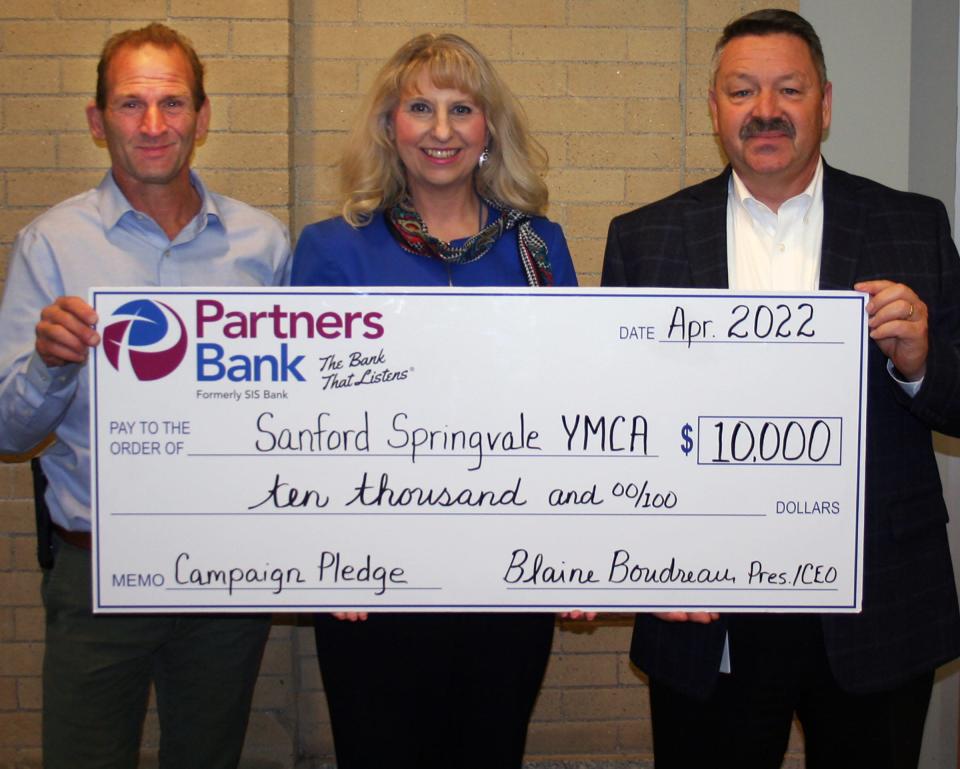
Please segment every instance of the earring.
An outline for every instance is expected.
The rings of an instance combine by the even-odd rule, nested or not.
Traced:
[[[481,168],[490,160],[490,154],[489,147],[485,146],[478,159],[478,167]]]

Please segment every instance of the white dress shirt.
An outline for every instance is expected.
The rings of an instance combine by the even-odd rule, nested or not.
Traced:
[[[727,212],[727,250],[729,287],[736,290],[813,291],[818,288],[824,215],[822,188],[824,183],[822,158],[811,181],[804,191],[781,204],[775,213],[752,195],[734,170],[730,176]]]

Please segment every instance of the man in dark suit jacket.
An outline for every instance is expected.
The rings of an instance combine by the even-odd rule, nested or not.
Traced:
[[[637,616],[630,658],[649,675],[657,767],[780,767],[794,712],[804,727],[808,767],[916,767],[934,668],[960,654],[960,617],[945,529],[946,512],[930,432],[960,433],[960,264],[942,204],[833,169],[822,162],[819,145],[830,120],[832,95],[817,34],[804,19],[788,11],[757,11],[729,24],[717,45],[710,102],[714,125],[732,165],[722,175],[615,219],[610,223],[602,285],[797,290],[856,288],[867,293],[870,330],[863,611],[859,615],[727,615],[679,612]],[[769,266],[784,257],[797,264],[786,275],[812,275],[810,286],[776,283],[783,266]]]

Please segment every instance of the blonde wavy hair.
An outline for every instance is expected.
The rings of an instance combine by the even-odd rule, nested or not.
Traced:
[[[354,228],[367,224],[376,210],[393,206],[407,194],[405,172],[392,137],[393,115],[403,95],[410,91],[422,71],[426,69],[436,87],[456,89],[468,94],[479,104],[487,121],[489,160],[475,172],[475,186],[480,195],[498,200],[529,214],[543,214],[547,206],[548,192],[543,176],[547,166],[547,153],[531,135],[523,109],[488,61],[472,44],[457,35],[428,33],[417,36],[401,47],[381,69],[365,99],[358,118],[349,136],[340,161],[341,215]]]

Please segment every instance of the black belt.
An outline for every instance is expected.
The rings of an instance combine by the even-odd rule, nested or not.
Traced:
[[[56,524],[53,524],[53,529],[56,535],[63,541],[77,548],[87,550],[91,550],[91,536],[90,532],[72,531],[66,529]]]

